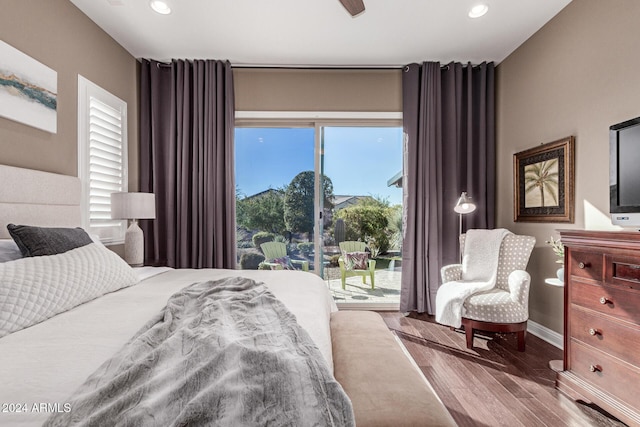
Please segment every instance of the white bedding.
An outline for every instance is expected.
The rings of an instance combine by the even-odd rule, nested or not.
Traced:
[[[306,329],[323,354],[331,371],[333,367],[329,320],[330,314],[337,309],[323,281],[313,274],[295,271],[263,271],[205,269],[201,270],[171,270],[149,278],[134,286],[109,294],[54,317],[42,323],[4,337],[0,339],[0,425],[23,426],[40,425],[55,409],[64,410],[65,399],[81,385],[85,379],[132,337],[137,330],[164,306],[169,296],[183,287],[196,282],[240,275],[264,282],[297,318],[301,326]],[[35,409],[46,409],[37,413]],[[40,406],[49,403],[49,407]]]

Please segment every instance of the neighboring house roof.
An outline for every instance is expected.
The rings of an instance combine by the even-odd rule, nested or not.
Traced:
[[[371,196],[364,196],[342,195],[335,195],[333,200],[334,204],[334,210],[338,210],[358,203],[358,201],[363,200],[371,199]]]
[[[247,200],[252,199],[257,197],[261,197],[270,193],[272,193],[276,192],[277,193],[281,191],[279,190],[269,188],[269,189],[256,193],[250,196],[246,196],[243,200]]]

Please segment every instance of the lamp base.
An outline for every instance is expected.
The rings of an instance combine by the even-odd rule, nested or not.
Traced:
[[[130,266],[135,267],[142,266],[144,259],[144,237],[142,229],[137,225],[137,220],[133,219],[125,234],[124,255],[124,259]]]

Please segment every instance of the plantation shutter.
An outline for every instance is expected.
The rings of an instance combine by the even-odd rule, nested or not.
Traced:
[[[126,103],[85,79],[86,86],[84,96],[85,104],[79,114],[84,114],[86,129],[79,136],[83,152],[80,170],[84,170],[81,177],[83,182],[85,214],[85,226],[91,234],[97,234],[104,243],[123,241],[126,221],[111,219],[111,210],[110,193],[115,192],[127,192],[126,133]]]

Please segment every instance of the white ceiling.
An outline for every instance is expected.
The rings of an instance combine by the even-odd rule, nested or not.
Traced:
[[[337,0],[168,0],[173,12],[169,15],[159,15],[150,8],[148,0],[70,0],[135,57],[162,60],[173,59],[228,59],[234,65],[263,66],[347,66],[395,67],[415,62],[436,60],[445,63],[452,60],[476,63],[489,60],[499,63],[568,4],[571,0],[485,0],[490,9],[484,17],[472,19],[467,16],[468,10],[482,0],[365,0],[366,11],[353,19]]]

